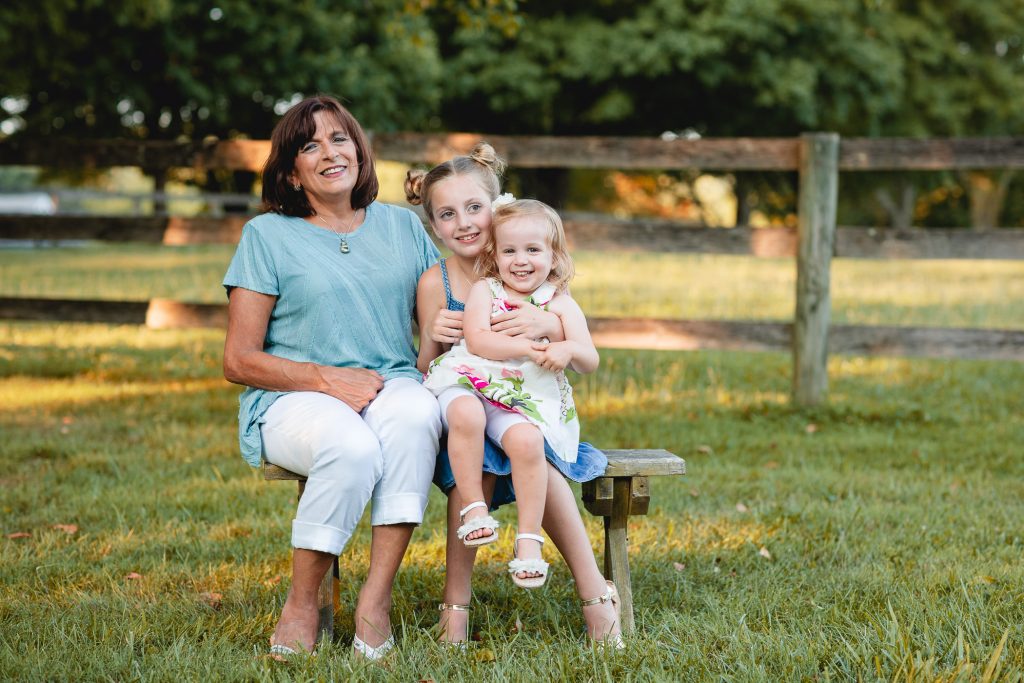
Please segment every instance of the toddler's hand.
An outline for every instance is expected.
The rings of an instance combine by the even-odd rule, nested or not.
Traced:
[[[531,347],[534,353],[531,354],[531,359],[542,367],[551,371],[556,372],[563,370],[567,367],[572,360],[573,356],[571,345],[567,342],[557,342],[546,344],[542,342],[535,342]]]
[[[463,312],[459,311],[452,311],[447,309],[443,309],[438,312],[429,334],[431,339],[436,342],[447,344],[454,344],[463,338]]]

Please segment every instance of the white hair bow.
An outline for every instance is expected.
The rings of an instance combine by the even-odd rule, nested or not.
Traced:
[[[517,199],[510,193],[505,193],[500,195],[493,200],[491,205],[492,211],[497,209],[502,206],[513,202]]]

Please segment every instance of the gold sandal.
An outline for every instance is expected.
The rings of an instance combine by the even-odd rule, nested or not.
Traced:
[[[613,607],[615,614],[615,622],[621,628],[621,606],[618,592],[616,586],[611,580],[607,580],[605,593],[595,598],[580,601],[581,608],[605,603],[610,601]],[[615,650],[620,650],[625,648],[625,644],[621,633],[609,634],[600,640],[592,639],[593,643],[600,648],[611,648]]]
[[[467,636],[465,640],[455,641],[443,639],[447,632],[448,621],[445,622],[445,626],[441,630],[440,635],[442,639],[438,642],[442,644],[453,648],[464,649],[468,646],[469,638],[469,625],[467,619]],[[438,606],[438,610],[442,612],[450,611],[469,612],[471,606],[460,604],[441,602]]]

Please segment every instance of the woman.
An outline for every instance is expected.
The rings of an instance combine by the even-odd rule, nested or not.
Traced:
[[[355,608],[355,651],[376,660],[393,647],[389,615],[393,582],[415,525],[422,521],[440,436],[439,408],[432,394],[421,386],[411,331],[418,277],[437,261],[438,253],[412,211],[375,202],[378,184],[367,138],[357,121],[335,98],[322,96],[305,99],[286,113],[272,134],[270,155],[263,172],[263,197],[267,212],[248,222],[223,283],[229,295],[229,319],[224,358],[225,378],[247,386],[240,399],[240,441],[243,457],[254,467],[264,460],[309,477],[292,526],[293,564],[292,586],[271,640],[271,653],[280,656],[313,650],[317,631],[317,589],[326,571],[347,543],[368,501],[372,501],[371,567]]]

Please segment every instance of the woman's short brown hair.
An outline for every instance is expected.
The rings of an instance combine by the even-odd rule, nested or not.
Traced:
[[[367,136],[357,120],[336,98],[326,95],[317,95],[303,100],[288,110],[275,127],[271,136],[271,151],[262,172],[262,198],[265,210],[291,216],[305,217],[313,215],[314,211],[302,189],[295,190],[290,179],[294,170],[296,157],[301,147],[314,137],[316,129],[315,113],[326,111],[337,119],[356,147],[359,172],[352,193],[351,203],[353,209],[365,208],[376,199],[379,188],[373,157]]]

